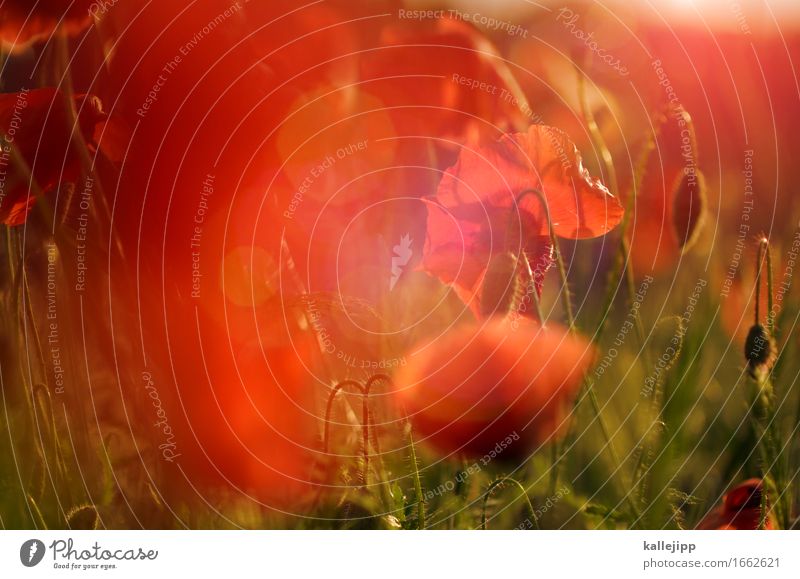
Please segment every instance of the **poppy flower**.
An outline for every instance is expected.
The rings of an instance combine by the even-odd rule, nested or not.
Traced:
[[[760,525],[763,486],[761,479],[753,478],[741,483],[727,493],[724,497],[721,505],[706,515],[700,523],[697,529],[708,530],[758,530]],[[764,529],[774,529],[774,522],[769,515],[764,524]]]
[[[398,374],[396,396],[398,404],[427,443],[448,456],[460,453],[475,456],[490,454],[499,443],[506,458],[524,458],[540,444],[557,435],[592,360],[593,349],[587,340],[553,324],[544,329],[530,321],[514,331],[506,321],[495,318],[482,325],[465,325],[451,330],[434,342],[423,345]]]
[[[320,422],[315,415],[315,397],[297,353],[293,346],[273,347],[252,344],[235,352],[233,359],[220,353],[208,358],[209,379],[195,383],[181,396],[193,436],[184,436],[184,465],[195,483],[207,488],[222,487],[236,488],[275,508],[295,511],[302,508],[313,495],[316,487],[313,466],[324,461],[319,445]]]
[[[31,177],[42,193],[55,189],[62,183],[73,182],[79,178],[81,167],[66,109],[66,100],[60,91],[49,88],[0,95],[0,130],[3,134],[0,155],[0,222],[10,226],[23,224],[35,200],[35,190],[31,188]],[[86,142],[93,145],[97,128],[107,119],[99,99],[92,95],[75,96],[75,108],[78,113],[78,128]],[[32,174],[28,176],[13,159],[16,152]]]
[[[29,42],[50,37],[59,26],[68,34],[76,34],[86,27],[91,20],[92,15],[90,9],[95,0],[39,0],[32,5],[31,1],[7,0],[2,3],[0,14],[0,42],[14,49],[26,47]]]
[[[314,351],[318,349],[313,332],[301,330],[293,320],[294,309],[276,312],[269,327],[260,333],[240,315],[221,322],[189,299],[181,299],[172,283],[162,295],[143,295],[141,309],[133,316],[121,310],[124,320],[137,319],[146,335],[148,369],[159,395],[159,422],[154,430],[152,401],[144,397],[136,407],[138,418],[130,421],[138,437],[152,441],[153,461],[167,469],[168,475],[158,481],[168,500],[183,501],[188,493],[214,497],[222,493],[261,503],[269,508],[291,514],[303,511],[320,489],[320,484],[328,484],[328,461],[321,449],[322,411],[327,388],[315,381]],[[134,347],[121,353],[121,374],[132,378],[135,390],[125,393],[132,397],[141,396],[140,380],[141,356]],[[203,285],[203,300],[222,291]]]
[[[622,220],[623,207],[598,179],[592,178],[583,165],[580,153],[565,133],[553,127],[532,124],[527,133],[507,134],[489,146],[463,147],[456,164],[447,170],[434,197],[427,199],[427,236],[422,265],[423,269],[447,284],[452,284],[459,295],[470,307],[475,308],[481,279],[493,255],[510,251],[517,255],[524,252],[533,268],[540,293],[542,275],[552,263],[548,220],[540,199],[535,195],[522,193],[531,189],[540,190],[546,199],[555,234],[563,238],[578,239],[603,236]]]
[[[685,109],[678,107],[662,113],[656,122],[655,146],[647,158],[643,171],[641,184],[636,201],[636,213],[633,217],[631,230],[631,256],[637,271],[662,271],[675,263],[681,254],[689,250],[697,240],[703,224],[706,205],[706,191],[705,179],[698,167],[696,136],[691,118]]]

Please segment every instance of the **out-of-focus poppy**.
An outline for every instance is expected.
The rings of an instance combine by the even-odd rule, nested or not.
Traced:
[[[18,225],[24,223],[35,200],[36,189],[31,186],[31,178],[43,194],[65,183],[74,182],[80,175],[80,160],[73,138],[73,130],[80,131],[85,141],[93,146],[97,129],[106,119],[99,99],[91,95],[76,96],[74,105],[78,115],[78,127],[73,128],[68,121],[67,102],[62,92],[52,88],[47,88],[0,95],[0,130],[3,134],[0,155],[0,222],[10,225]]]
[[[373,96],[355,87],[339,89],[332,86],[326,86],[307,93],[292,105],[275,136],[275,143],[283,169],[289,179],[292,193],[338,206],[356,199],[380,200],[401,193],[400,171],[384,171],[397,164],[397,143],[393,124],[382,103]],[[382,171],[380,179],[370,179],[370,173]]]
[[[147,366],[159,398],[157,402],[159,422],[153,427],[152,401],[145,398],[138,408],[141,418],[130,423],[140,438],[153,441],[154,458],[169,474],[158,482],[169,501],[185,498],[186,491],[204,496],[247,496],[271,508],[294,514],[300,513],[328,480],[330,463],[321,451],[322,416],[327,387],[316,379],[319,347],[313,331],[301,329],[297,308],[274,311],[270,326],[259,333],[252,320],[234,311],[230,318],[217,319],[224,312],[198,307],[199,299],[179,298],[177,285],[170,280],[164,292],[146,292],[136,318],[145,330]],[[135,386],[142,358],[137,352],[120,352],[121,373],[133,377]],[[217,276],[202,283],[203,302],[218,303],[224,289],[213,284]],[[130,394],[142,396],[141,387]],[[126,340],[123,330],[119,339]]]
[[[758,530],[761,518],[761,507],[763,487],[761,479],[753,478],[741,483],[727,493],[724,497],[721,505],[706,515],[700,523],[697,529],[710,530]],[[767,516],[764,525],[764,529],[774,529],[774,523],[771,516]]]
[[[518,255],[524,251],[535,271],[544,272],[550,264],[549,226],[541,200],[535,194],[522,195],[526,190],[535,189],[541,191],[546,199],[555,235],[572,239],[590,238],[604,235],[619,223],[623,214],[622,205],[599,180],[592,178],[583,165],[580,154],[566,134],[553,127],[532,125],[527,133],[505,135],[490,146],[464,147],[456,164],[446,171],[435,197],[428,199],[427,239],[423,259],[423,269],[454,287],[465,302],[473,308],[481,277],[493,255],[510,251]]]
[[[641,185],[637,195],[635,216],[632,216],[631,237],[631,257],[637,270],[647,272],[660,271],[674,264],[681,253],[690,249],[697,239],[703,222],[706,203],[705,180],[698,167],[697,146],[693,123],[688,113],[682,107],[674,107],[660,115],[656,122],[655,145],[642,168]]]
[[[5,0],[0,11],[0,42],[13,50],[24,48],[32,41],[49,37],[60,27],[66,34],[76,34],[88,25],[92,16],[90,10],[94,0],[39,0],[33,3],[29,1],[15,0]]]
[[[251,345],[235,352],[235,360],[219,351],[209,355],[207,361],[209,368],[208,380],[190,385],[182,398],[188,421],[195,438],[191,441],[184,438],[184,449],[191,447],[193,451],[185,453],[183,465],[195,484],[234,487],[273,507],[294,512],[302,508],[313,497],[315,486],[313,476],[315,463],[324,463],[320,447],[320,434],[321,421],[317,419],[315,395],[294,346],[272,347]]]
[[[544,329],[533,323],[526,323],[514,331],[509,323],[495,318],[480,326],[471,324],[455,328],[432,343],[423,345],[399,374],[397,380],[397,402],[426,441],[446,455],[461,453],[474,456],[491,453],[499,443],[505,458],[524,458],[539,445],[557,434],[593,357],[593,349],[586,340],[552,324]]]
[[[371,36],[376,27],[376,7],[351,2],[333,1],[299,4],[291,0],[274,0],[269,2],[242,3],[243,36],[251,47],[255,56],[260,59],[282,79],[292,79],[291,85],[295,89],[303,87],[314,87],[333,82],[338,83],[355,78],[357,71],[357,52],[362,40]]]
[[[667,30],[658,25],[644,25],[641,35],[648,39],[648,50],[656,59],[636,85],[641,94],[634,101],[657,102],[673,92],[692,115],[701,149],[701,163],[710,185],[709,200],[721,213],[716,222],[726,225],[720,233],[735,236],[741,227],[749,226],[749,234],[755,235],[759,230],[769,231],[774,238],[793,235],[794,220],[775,217],[794,212],[794,197],[781,194],[798,181],[795,160],[800,152],[800,145],[794,137],[798,129],[796,110],[800,103],[794,75],[785,72],[792,69],[800,44],[797,34],[787,34],[787,23],[773,14],[761,20],[748,16],[749,33],[744,33],[736,26],[710,34],[705,22],[676,23]],[[748,216],[742,216],[750,203],[754,203]],[[714,247],[721,239],[717,229]],[[646,22],[637,16],[640,26]],[[758,39],[755,51],[752,41]]]
[[[424,135],[460,141],[481,136],[495,138],[499,134],[526,126],[532,113],[519,91],[508,67],[491,43],[473,27],[459,20],[443,18],[424,22],[410,20],[389,25],[382,29],[378,47],[363,54],[361,70],[365,90],[373,93],[390,108],[399,130],[410,135]]]

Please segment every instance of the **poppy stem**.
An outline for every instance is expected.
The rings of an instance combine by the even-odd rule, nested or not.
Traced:
[[[518,481],[511,477],[503,477],[492,482],[487,489],[484,495],[482,506],[481,524],[480,529],[487,530],[487,508],[488,502],[494,490],[509,483],[516,486],[524,498],[528,513],[528,519],[533,526],[540,531],[537,515],[532,502],[524,486]]]
[[[388,383],[391,387],[393,383],[392,382],[391,377],[385,374],[375,374],[369,378],[365,384],[365,391],[366,389],[365,399],[371,392],[372,387],[377,383],[382,381]],[[372,443],[376,453],[380,459],[381,454],[379,440],[377,430],[374,421],[371,417],[370,413],[370,422],[372,438]]]
[[[16,352],[21,349],[21,340],[28,334],[22,330],[27,327],[26,308],[20,308],[21,300],[30,307],[30,300],[23,295],[24,267],[24,252],[20,247],[19,235],[15,234],[16,230],[6,225],[5,229],[8,265],[10,274],[9,295],[9,300],[13,307],[9,307],[9,313],[15,313],[16,324],[12,324]],[[19,376],[24,386],[25,400],[28,408],[32,439],[34,442],[35,454],[38,460],[34,468],[36,473],[40,474],[35,491],[36,495],[41,498],[44,493],[46,478],[47,462],[39,423],[39,414],[37,410],[36,389],[31,372],[30,364],[24,364],[22,356],[18,356],[19,368]],[[45,368],[43,354],[39,348],[41,369]],[[34,515],[29,502],[28,507],[29,514],[33,520]],[[34,323],[34,333],[38,341],[38,336]],[[14,263],[18,261],[19,265],[15,268]],[[15,150],[12,143],[11,149]],[[37,507],[34,501],[33,506]],[[29,495],[33,499],[33,494]]]
[[[538,319],[541,324],[544,324],[544,319],[541,304],[541,300],[536,287],[536,277],[538,270],[534,271],[531,266],[530,261],[526,253],[523,251],[521,253],[529,280],[532,285],[532,289],[531,293]]]
[[[630,258],[630,245],[627,235],[631,215],[635,207],[635,200],[643,178],[647,159],[656,146],[655,134],[648,141],[644,149],[636,172],[632,191],[630,192],[620,226],[620,245],[619,249],[621,257],[619,276],[609,287],[611,294],[606,301],[605,307],[600,321],[599,328],[603,328],[613,303],[613,288],[618,285],[618,280],[624,273],[629,302],[631,304],[636,293],[635,277]],[[608,177],[609,189],[613,195],[619,197],[620,193],[618,180],[611,152],[598,126],[587,100],[584,74],[576,66],[578,93],[582,115],[587,126],[593,147],[599,154]],[[644,352],[645,334],[638,309],[635,309],[634,318],[635,330],[640,344]],[[645,362],[650,365],[645,357]]]
[[[518,196],[516,202],[520,203],[526,194],[532,194],[538,197],[544,209],[549,231],[550,238],[559,272],[562,288],[562,295],[565,312],[568,320],[569,328],[572,333],[577,331],[574,315],[572,308],[571,299],[565,266],[556,235],[553,228],[548,204],[542,191],[534,188],[530,188],[522,191]],[[600,427],[616,469],[621,468],[621,464],[612,444],[608,428],[602,415],[600,407],[593,389],[590,384],[584,388],[588,393],[596,420]],[[564,460],[559,459],[553,466],[554,472],[551,478],[551,485],[553,489],[557,486],[560,466]],[[632,508],[635,508],[634,502],[630,500]],[[563,457],[559,451],[558,456]]]
[[[363,386],[358,382],[354,380],[346,380],[334,386],[327,400],[324,422],[323,441],[323,454],[327,456],[329,448],[330,422],[332,410],[333,402],[337,394],[347,386],[353,386],[362,394],[363,398],[362,417],[363,447],[364,462],[363,483],[366,488],[368,481],[369,457],[369,410],[368,401],[369,391],[367,386]]]
[[[629,310],[633,313],[635,333],[641,349],[643,361],[648,369],[652,366],[646,346],[645,332],[639,309],[633,307],[636,291],[635,275],[630,257],[631,250],[628,235],[630,217],[635,208],[635,201],[642,182],[649,157],[656,148],[656,137],[654,133],[644,146],[635,172],[632,189],[629,194],[620,227],[620,240],[619,251],[620,257],[619,270],[609,287],[604,309],[595,334],[595,341],[598,342],[603,331],[614,300],[614,290],[624,274]],[[619,197],[619,184],[611,152],[598,126],[587,100],[585,77],[576,63],[577,85],[582,115],[587,126],[593,147],[600,155],[608,178],[609,188],[612,194]],[[658,131],[667,119],[666,114],[658,127]]]
[[[413,438],[413,432],[410,421],[406,421],[406,426],[408,433],[410,455],[413,471],[413,477],[415,496],[417,503],[417,527],[420,531],[425,529],[425,502],[415,445]]]
[[[515,202],[517,207],[526,195],[530,194],[536,196],[542,204],[546,219],[548,228],[549,236],[558,270],[562,287],[562,300],[570,331],[576,331],[576,327],[570,291],[565,267],[557,236],[552,225],[552,221],[548,203],[545,195],[541,190],[534,188],[528,188],[519,193]],[[543,318],[541,323],[544,324]]]
[[[34,497],[30,494],[27,495],[29,510],[31,512],[34,524],[38,530],[48,530],[48,527],[41,510],[37,502]]]
[[[394,386],[390,376],[385,374],[374,374],[365,382],[365,394],[364,401],[365,423],[369,424],[369,431],[373,448],[373,468],[379,476],[379,484],[385,503],[390,511],[394,508],[395,504],[391,487],[388,481],[389,479],[385,470],[377,428],[374,417],[374,413],[369,410],[368,401],[368,397],[376,383],[385,382],[389,385],[390,389]]]
[[[755,325],[760,324],[761,317],[760,310],[762,285],[761,281],[762,273],[766,261],[767,277],[766,287],[768,304],[767,305],[768,309],[764,325],[772,336],[774,322],[773,313],[773,274],[771,254],[769,241],[766,237],[762,237],[759,242],[756,269],[755,292]]]
[[[776,491],[780,488],[786,489],[789,485],[782,484],[788,477],[784,471],[784,464],[782,458],[785,446],[779,445],[782,438],[775,404],[776,396],[772,375],[774,360],[765,363],[763,372],[750,372],[756,383],[752,408],[758,415],[752,417],[757,428],[758,442],[762,456],[762,477],[765,487],[772,483]],[[760,347],[773,348],[774,330],[773,273],[770,244],[765,235],[759,241],[756,266],[755,295],[755,326],[760,325],[761,313],[762,272],[766,266],[767,311],[764,322],[767,344]],[[775,510],[780,525],[788,529],[791,506],[783,504],[791,501],[788,492],[778,492],[772,493],[779,498],[771,508],[767,501],[768,494],[765,490],[762,494],[762,525],[770,508]]]
[[[611,459],[615,473],[622,470],[622,462],[612,442],[611,436],[605,421],[602,417],[601,409],[592,383],[587,385],[587,395],[596,418]],[[641,513],[636,502],[632,496],[632,491],[627,491],[623,487],[624,497],[637,521],[641,518]]]
[[[606,144],[587,101],[586,94],[585,78],[580,69],[576,65],[578,94],[582,115],[590,132],[590,138],[595,149],[599,153],[605,167],[610,187],[612,194],[617,195],[619,190],[617,176],[610,150]]]
[[[684,341],[685,329],[682,316],[674,315],[660,319],[656,324],[656,327],[665,322],[675,322],[676,330],[674,335],[677,340],[671,355],[661,368],[661,373],[655,380],[652,386],[650,405],[650,423],[648,429],[640,438],[637,445],[638,456],[632,474],[632,488],[631,493],[640,492],[639,498],[646,513],[650,507],[646,493],[650,487],[649,482],[652,474],[653,464],[663,454],[664,448],[660,450],[659,455],[653,458],[656,447],[659,442],[663,423],[661,418],[663,414],[665,397],[664,382],[667,374],[674,366],[682,352]]]
[[[28,277],[23,259],[20,271],[23,289],[23,299],[25,307],[25,311],[23,315],[23,321],[26,313],[31,325],[31,332],[33,335],[43,375],[43,379],[47,384],[47,374],[45,370],[46,364],[44,352],[32,301],[32,293],[28,281]]]

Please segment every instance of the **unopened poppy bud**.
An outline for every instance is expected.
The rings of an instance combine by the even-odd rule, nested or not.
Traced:
[[[503,252],[492,257],[485,273],[480,296],[480,312],[482,316],[487,317],[495,314],[506,315],[518,307],[524,293],[523,283],[521,279],[522,272],[519,258],[511,252]]]
[[[776,359],[776,349],[774,341],[765,327],[760,324],[754,324],[749,331],[745,343],[745,355],[751,375],[755,375],[757,371],[770,371]]]

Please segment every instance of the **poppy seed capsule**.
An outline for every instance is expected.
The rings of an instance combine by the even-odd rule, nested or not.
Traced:
[[[505,316],[518,307],[523,296],[524,290],[521,275],[520,261],[517,256],[510,252],[506,252],[495,255],[490,260],[483,279],[480,297],[480,312],[483,317],[489,317],[495,314]]]
[[[749,331],[745,343],[745,355],[751,374],[753,374],[758,370],[771,370],[776,357],[776,349],[774,341],[765,327],[760,324],[754,324]]]

